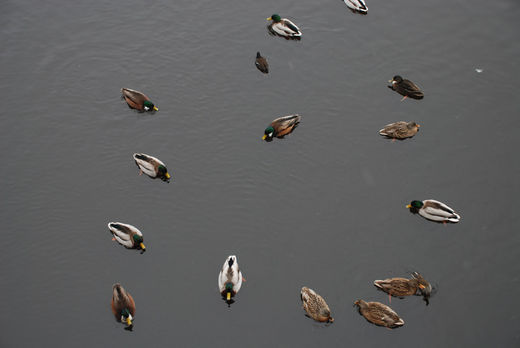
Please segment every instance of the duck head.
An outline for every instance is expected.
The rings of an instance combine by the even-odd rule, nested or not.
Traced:
[[[431,284],[427,281],[417,272],[412,272],[412,276],[417,282],[422,295],[426,298],[430,297],[432,289],[432,288]]]
[[[273,127],[271,126],[270,126],[266,128],[264,132],[264,136],[261,138],[264,140],[269,141],[267,142],[272,141],[274,134],[275,131]]]
[[[416,128],[420,128],[420,125],[415,122],[410,122],[407,124],[407,128],[410,129]]]
[[[146,111],[155,110],[153,111],[158,111],[158,109],[151,101],[147,100],[146,99],[143,103],[144,110]]]
[[[411,201],[412,202],[405,207],[409,209],[413,213],[417,213],[419,209],[421,209],[423,206],[424,205],[422,201],[415,200]]]
[[[397,83],[397,84],[402,82],[403,80],[404,79],[400,76],[399,75],[395,75],[392,79],[387,82],[391,83],[393,85]]]
[[[146,249],[145,245],[144,244],[143,237],[137,234],[134,234],[132,238],[135,245],[139,245],[142,250],[145,251]]]
[[[169,183],[171,176],[168,172],[165,166],[161,165],[159,165],[158,168],[158,175],[162,180],[167,182]]]
[[[281,22],[281,16],[277,14],[273,14],[271,17],[267,18],[267,20],[271,20],[275,23]]]
[[[121,322],[126,323],[128,327],[132,326],[132,322],[133,318],[128,309],[126,308],[124,308],[121,312]]]

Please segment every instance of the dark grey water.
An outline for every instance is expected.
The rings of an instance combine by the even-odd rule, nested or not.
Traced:
[[[519,346],[519,273],[518,156],[520,49],[520,2],[512,0],[486,1],[368,1],[368,16],[353,15],[341,1],[223,1],[37,1],[19,0],[0,3],[0,88],[3,104],[0,132],[2,175],[0,187],[3,252],[0,257],[0,347],[57,346],[63,347],[154,346],[282,347],[396,346]],[[392,306],[407,324],[396,331],[375,327],[364,320],[351,305],[359,298],[387,303],[387,297],[371,284],[374,279],[405,275],[418,270],[438,288],[427,307],[419,297],[392,300]],[[409,214],[404,207],[412,199],[438,198],[462,214],[461,223],[445,226]],[[236,254],[247,281],[229,309],[217,292],[217,273],[228,254]],[[135,332],[126,332],[110,313],[111,285],[120,281],[136,300]],[[320,293],[330,305],[336,323],[325,327],[305,317],[298,296],[304,284]],[[106,225],[110,220],[131,223],[143,231],[148,251],[142,255],[113,243]],[[162,158],[174,176],[171,185],[139,176],[131,155],[138,151]],[[287,139],[264,143],[260,139],[267,124],[276,117],[295,113],[303,115],[301,126]],[[276,12],[293,20],[304,31],[301,43],[268,36],[265,18]],[[152,116],[127,109],[118,92],[122,86],[146,92],[161,110]],[[423,126],[415,138],[393,143],[376,134],[383,125],[400,120],[414,120]],[[395,73],[411,79],[425,90],[425,100],[402,102],[385,84]],[[264,76],[254,67],[256,50],[268,58],[271,73]]]

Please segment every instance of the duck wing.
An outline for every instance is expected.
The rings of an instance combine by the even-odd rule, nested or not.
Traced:
[[[113,235],[116,240],[122,245],[128,248],[134,248],[133,242],[131,237],[134,231],[128,227],[128,225],[117,222],[110,222],[108,225],[109,229]],[[136,229],[139,233],[137,234],[143,235]]]
[[[448,220],[454,222],[458,222],[460,219],[460,215],[456,214],[454,210],[443,203],[432,199],[424,200],[424,206],[418,212],[424,211],[428,215],[434,217],[438,221]]]
[[[399,83],[397,87],[400,94],[408,96],[415,99],[422,99],[424,96],[424,94],[418,86],[410,80],[405,79],[400,83]]]
[[[290,133],[294,130],[301,120],[301,116],[294,114],[295,115],[290,115],[278,118],[273,121],[271,125],[275,130],[275,136],[282,137]]]
[[[127,88],[122,88],[121,91],[124,98],[130,107],[140,110],[144,110],[144,108],[143,104],[145,100],[149,100],[149,98],[141,92]]]

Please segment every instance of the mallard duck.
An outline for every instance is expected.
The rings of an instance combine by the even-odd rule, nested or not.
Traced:
[[[461,217],[454,210],[443,203],[432,199],[428,199],[422,201],[414,200],[406,206],[414,214],[418,213],[426,219],[438,222],[450,222],[455,223],[459,222]]]
[[[132,322],[133,318],[135,315],[135,303],[131,295],[118,283],[113,285],[113,294],[111,304],[112,311],[117,321],[124,323],[126,323],[128,327],[132,327],[133,323]]]
[[[399,315],[388,306],[378,302],[366,302],[363,300],[357,300],[354,304],[358,306],[360,314],[364,316],[368,321],[380,326],[384,326],[389,328],[393,328],[398,327],[404,325],[404,320],[398,316]]]
[[[294,113],[294,115],[283,116],[272,121],[270,125],[265,129],[263,138],[261,139],[268,141],[272,141],[273,137],[282,138],[286,135],[290,134],[298,125],[302,117]]]
[[[134,226],[128,224],[117,222],[108,222],[108,227],[117,242],[118,241],[121,245],[131,249],[133,248],[140,249],[144,252],[146,249],[141,231]]]
[[[260,55],[260,52],[257,52],[255,63],[256,67],[262,72],[266,74],[269,72],[269,67],[266,58],[265,58]]]
[[[271,35],[283,37],[288,40],[300,40],[302,34],[299,28],[290,20],[285,18],[281,18],[279,14],[274,14],[266,20],[272,20],[272,23],[267,27],[269,32]]]
[[[408,97],[415,99],[421,99],[424,97],[424,93],[420,89],[418,86],[409,80],[405,79],[398,75],[395,75],[392,80],[389,80],[392,86],[387,86],[405,97],[402,98],[402,101]]]
[[[132,155],[137,166],[139,167],[140,171],[140,176],[143,172],[151,178],[160,178],[161,180],[169,183],[171,176],[168,171],[164,163],[158,159],[152,156],[144,154],[136,153]]]
[[[302,287],[301,292],[301,297],[303,308],[306,312],[308,316],[317,321],[322,322],[333,322],[334,320],[331,316],[331,312],[327,304],[323,298],[313,290],[307,287]]]
[[[389,124],[379,131],[379,134],[390,138],[399,139],[403,139],[413,137],[419,130],[420,125],[415,122],[409,122],[400,121],[393,123]]]
[[[229,303],[233,297],[237,294],[241,287],[243,281],[243,277],[238,265],[237,258],[235,255],[230,255],[225,261],[221,270],[218,277],[218,282],[219,290],[222,296],[225,297],[227,302]]]
[[[146,95],[141,92],[127,88],[121,88],[122,96],[128,104],[130,108],[136,109],[140,111],[158,111],[158,108],[150,100]]]
[[[424,279],[419,273],[413,271],[411,279],[401,278],[392,278],[381,280],[375,280],[374,285],[385,292],[392,296],[398,296],[396,297],[416,295],[419,290],[425,298],[430,296],[432,289],[431,284]]]
[[[351,11],[355,13],[366,14],[368,10],[366,5],[364,1],[362,0],[343,0],[346,5],[348,6]]]

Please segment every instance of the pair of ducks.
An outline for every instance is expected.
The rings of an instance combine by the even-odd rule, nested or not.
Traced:
[[[425,299],[429,298],[432,288],[430,284],[418,273],[414,272],[411,279],[401,278],[391,278],[383,280],[375,280],[374,285],[391,296],[401,297],[422,294]],[[404,320],[394,311],[388,306],[379,302],[369,302],[359,299],[353,303],[358,307],[360,314],[370,322],[383,327],[394,328],[404,325]],[[330,309],[324,299],[313,290],[307,287],[303,287],[301,291],[301,299],[303,304],[303,308],[306,312],[308,316],[317,321],[330,323],[334,321],[331,315]]]

